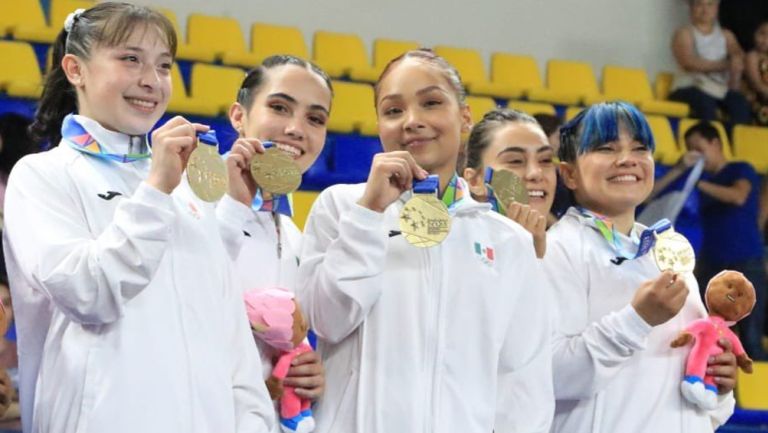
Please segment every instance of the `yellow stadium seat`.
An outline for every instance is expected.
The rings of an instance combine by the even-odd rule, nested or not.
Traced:
[[[654,98],[648,78],[645,70],[638,68],[631,68],[608,65],[603,68],[603,96],[609,100],[621,100],[632,103],[645,113],[676,117],[684,117],[688,115],[689,109],[687,104],[672,101],[658,100]]]
[[[404,53],[418,48],[419,44],[415,42],[384,39],[378,39],[374,41],[374,49],[373,51],[374,61],[372,69],[367,67],[362,69],[354,68],[350,69],[350,79],[357,81],[361,81],[375,83],[383,70],[390,61]]]
[[[436,46],[433,51],[444,58],[457,69],[468,92],[474,95],[495,97],[508,99],[522,97],[523,93],[521,89],[510,86],[506,83],[489,82],[480,52],[476,50],[443,46]]]
[[[374,103],[374,93],[371,84],[333,81],[334,95],[333,108],[328,123],[328,131],[340,133],[350,133],[356,131],[363,135],[374,136],[378,134],[377,118]]]
[[[768,383],[768,362],[753,362],[753,374],[746,374],[739,370],[735,392],[736,399],[739,407],[745,409],[766,411],[768,408],[768,396],[766,396],[766,383]]]
[[[238,68],[211,65],[199,63],[192,65],[191,76],[191,81],[190,98],[200,104],[204,104],[206,115],[212,116],[227,113],[237,94],[245,75],[242,69]]]
[[[473,124],[478,123],[486,113],[497,108],[497,105],[493,98],[482,96],[467,96],[466,103],[469,107]]]
[[[570,106],[572,107],[567,107],[565,113],[565,118],[566,122],[571,120],[575,117],[582,111],[587,108],[585,107],[578,107]]]
[[[656,74],[654,86],[654,92],[656,99],[661,100],[667,100],[670,93],[671,93],[671,89],[674,79],[674,74],[670,72],[663,71]]]
[[[42,90],[42,81],[40,69],[33,49],[31,45],[27,43],[18,41],[0,41],[0,58],[8,59],[0,70],[0,90],[4,91],[10,96],[14,96],[28,98],[38,98]]]
[[[182,33],[179,28],[177,16],[172,10],[164,8],[156,8],[159,12],[166,16],[173,26],[177,36],[177,50],[176,57],[177,59],[203,62],[213,62],[215,59],[215,53],[205,48],[192,46],[186,43],[186,39],[182,37]]]
[[[725,130],[721,122],[716,121],[709,122],[718,130],[721,142],[723,146],[723,152],[726,159],[730,160],[734,159],[732,148],[728,135]],[[702,120],[698,119],[685,118],[680,120],[678,127],[678,145],[682,152],[686,152],[687,148],[686,148],[684,136],[686,131],[695,124],[700,122]]]
[[[599,91],[591,65],[585,62],[558,60],[549,60],[547,67],[547,89],[531,89],[528,93],[528,99],[536,101],[548,102],[556,104],[568,105],[591,104],[605,99]]]
[[[205,116],[212,116],[218,113],[204,103],[200,102],[189,96],[185,87],[178,65],[174,64],[171,71],[172,88],[172,92],[168,107],[168,111],[172,112],[198,115]],[[234,95],[231,99],[234,100]]]
[[[733,144],[734,158],[746,161],[753,165],[758,172],[762,174],[768,174],[768,128],[742,125],[736,125],[733,130]]]
[[[534,102],[520,101],[509,101],[508,107],[532,115],[539,114],[543,114],[556,115],[556,111],[554,107],[550,104]]]
[[[13,33],[16,39],[42,43],[52,43],[56,38],[63,28],[64,22],[69,13],[81,8],[86,9],[94,6],[94,2],[85,0],[54,0],[51,4],[49,24],[41,23],[37,20],[28,23],[18,25]]]
[[[254,23],[251,30],[251,43],[252,51],[256,65],[261,64],[263,60],[271,56],[281,54],[292,55],[309,61],[309,52],[300,29],[296,27],[275,25],[260,23]]]
[[[352,69],[356,70],[355,74],[359,77],[363,76],[368,78],[364,81],[374,81],[378,78],[368,59],[365,47],[361,38],[354,34],[317,31],[314,36],[313,49],[313,62],[319,66],[334,78],[349,76]]]
[[[292,197],[293,199],[293,206],[294,214],[292,218],[293,221],[301,231],[303,231],[308,215],[314,202],[319,195],[319,192],[313,191],[304,191],[300,190],[293,193]]]
[[[14,34],[18,26],[42,28],[48,27],[39,1],[21,0],[0,0],[0,8],[3,12],[0,16],[0,37]],[[57,34],[53,34],[54,39]],[[53,33],[53,28],[50,32]]]
[[[535,90],[539,100],[551,100],[556,99],[556,95],[552,95],[544,87],[536,60],[532,56],[516,55],[505,53],[494,53],[491,58],[491,80],[496,83],[503,84],[527,97],[530,91]]]
[[[656,144],[656,148],[654,154],[654,159],[659,162],[666,165],[675,165],[684,152],[679,147],[674,135],[670,124],[667,117],[656,115],[647,115],[646,117]]]
[[[187,21],[187,42],[190,46],[213,53],[214,58],[230,65],[251,66],[255,65],[255,56],[248,52],[239,22],[234,18],[220,17],[197,14],[191,14]]]

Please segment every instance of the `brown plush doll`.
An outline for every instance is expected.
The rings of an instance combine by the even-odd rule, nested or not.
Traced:
[[[704,300],[709,310],[709,317],[692,322],[671,344],[672,348],[694,343],[688,356],[684,380],[681,384],[681,392],[687,400],[706,410],[713,410],[717,404],[717,389],[712,376],[706,374],[708,357],[723,353],[723,349],[717,342],[724,337],[731,343],[739,367],[747,373],[752,373],[752,361],[746,353],[739,339],[728,327],[750,314],[756,302],[756,295],[752,283],[740,272],[726,270],[713,277],[708,284]]]

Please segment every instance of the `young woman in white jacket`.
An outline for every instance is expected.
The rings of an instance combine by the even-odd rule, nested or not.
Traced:
[[[51,150],[21,159],[11,174],[6,197],[4,243],[18,329],[22,420],[25,432],[268,432],[275,424],[273,410],[261,376],[261,366],[248,326],[230,255],[237,249],[226,249],[222,238],[235,239],[250,212],[248,205],[253,194],[242,180],[251,154],[262,149],[252,142],[240,140],[227,161],[229,192],[216,208],[194,196],[181,178],[196,143],[196,134],[208,128],[176,116],[152,134],[151,163],[146,135],[165,112],[171,91],[170,68],[175,56],[176,37],[171,23],[159,13],[143,7],[120,3],[102,3],[70,15],[54,46],[53,63],[33,126],[35,133],[55,146]]]
[[[684,374],[686,349],[671,349],[670,344],[689,322],[707,315],[692,272],[661,271],[651,252],[654,237],[648,230],[662,231],[662,227],[646,228],[635,221],[635,209],[651,192],[654,177],[653,138],[645,118],[635,107],[625,103],[613,102],[592,105],[562,128],[560,154],[562,179],[572,192],[576,204],[549,231],[545,268],[554,288],[557,320],[553,349],[554,388],[557,401],[553,431],[566,433],[637,432],[710,432],[728,419],[735,404],[732,395],[736,371],[735,357],[730,351],[715,357],[710,366],[719,386],[720,400],[718,408],[710,412],[700,411],[683,399],[679,386]]]
[[[519,432],[544,432],[549,429],[553,405],[550,362],[548,288],[534,253],[531,236],[524,229],[492,211],[489,204],[472,201],[466,183],[455,174],[462,133],[469,130],[470,117],[461,82],[454,68],[428,50],[416,50],[393,60],[385,69],[375,88],[380,138],[386,152],[375,155],[367,184],[331,186],[318,197],[305,228],[297,292],[317,335],[326,370],[326,391],[316,410],[317,432],[462,432],[507,432],[515,428],[509,419],[517,419]],[[411,188],[430,175],[439,175],[436,194],[449,209],[451,224],[449,235],[438,245],[423,249],[410,244],[400,231],[399,214],[412,195]],[[543,389],[496,422],[495,417],[500,375],[518,375],[534,389]]]
[[[241,137],[248,137],[271,142],[290,155],[303,173],[307,171],[322,151],[325,141],[332,100],[332,84],[327,74],[316,66],[296,57],[285,55],[268,57],[262,64],[248,72],[239,90],[237,100],[232,106],[229,113],[231,124]],[[244,291],[263,290],[278,287],[293,291],[298,270],[302,234],[293,221],[291,199],[287,196],[271,197],[260,190],[252,205],[252,212],[242,231],[242,247],[236,261],[236,267]],[[284,384],[296,388],[297,395],[305,398],[318,399],[323,393],[324,377],[319,355],[315,352],[308,352],[298,356],[289,371]],[[265,379],[271,374],[275,350],[265,344],[259,344]]]

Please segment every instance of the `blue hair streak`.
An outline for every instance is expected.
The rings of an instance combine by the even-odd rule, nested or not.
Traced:
[[[621,101],[599,103],[586,108],[561,128],[561,143],[558,156],[562,162],[574,162],[577,157],[590,151],[600,145],[618,140],[620,127],[626,128],[630,136],[647,147],[652,153],[655,149],[655,142],[650,128],[644,115],[634,105]]]

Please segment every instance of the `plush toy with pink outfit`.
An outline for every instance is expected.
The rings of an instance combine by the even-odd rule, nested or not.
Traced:
[[[257,337],[280,352],[276,360],[270,377],[267,381],[267,386],[273,399],[279,399],[280,420],[282,431],[289,433],[307,433],[314,430],[315,424],[310,406],[310,400],[299,397],[293,387],[284,386],[283,382],[294,358],[313,349],[305,341],[308,330],[308,326],[292,293],[279,289],[270,289],[263,291],[251,291],[244,295],[248,319]]]
[[[712,377],[706,374],[708,357],[721,354],[724,350],[717,342],[724,338],[730,342],[739,367],[747,373],[752,373],[752,361],[746,353],[739,339],[729,328],[737,322],[750,314],[756,302],[756,294],[752,283],[740,272],[725,270],[709,280],[705,296],[705,300],[709,313],[709,317],[694,321],[671,343],[671,347],[680,347],[694,342],[687,359],[685,374],[681,387],[682,394],[690,402],[705,410],[713,410],[717,405],[717,387]]]

